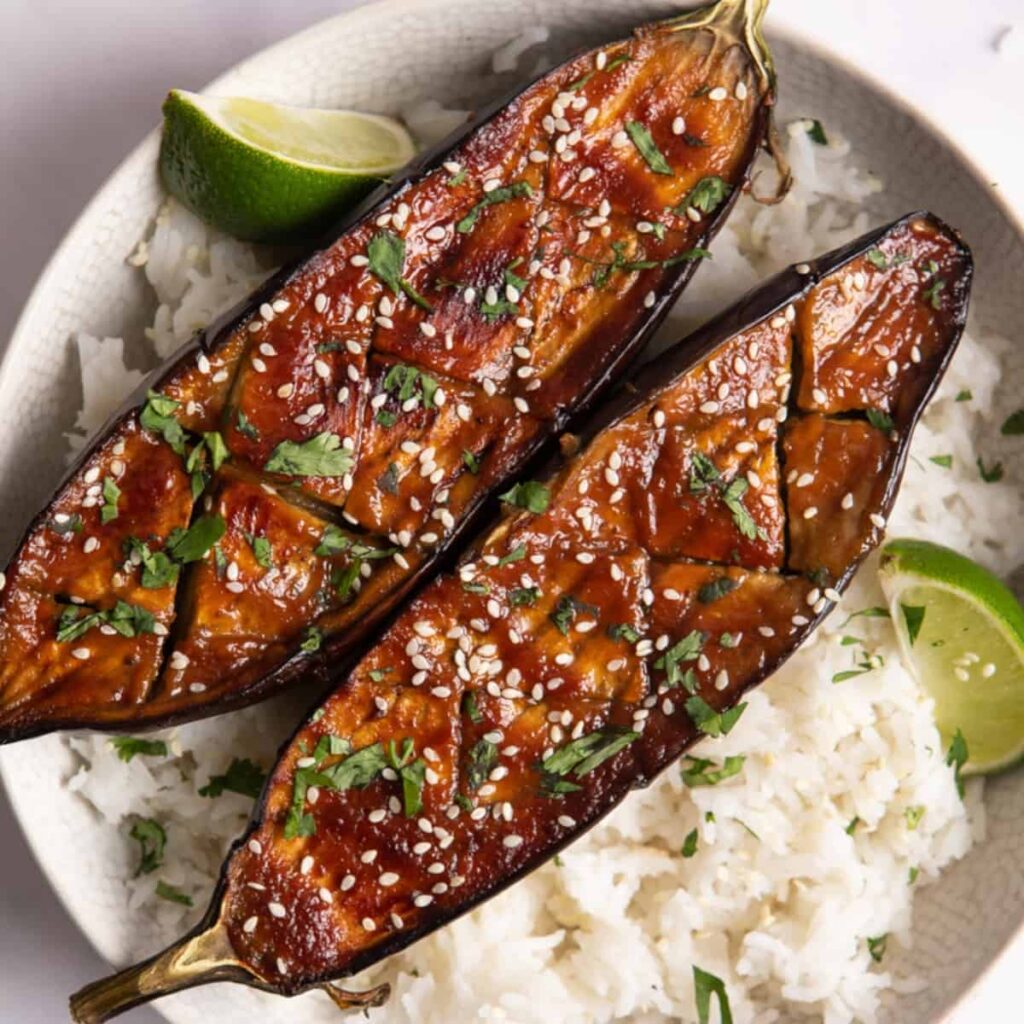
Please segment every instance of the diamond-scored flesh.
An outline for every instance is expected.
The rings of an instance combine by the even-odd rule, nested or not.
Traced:
[[[174,90],[164,103],[164,134],[159,167],[167,189],[207,222],[235,236],[252,241],[284,241],[308,237],[412,159],[417,149],[405,127],[391,118],[352,111],[298,108],[246,98],[215,98]]]
[[[964,772],[987,775],[1019,762],[1024,754],[1024,610],[1013,594],[997,577],[976,563],[947,547],[920,540],[896,539],[884,547],[880,575],[904,655],[922,686],[935,701],[936,720],[945,745],[949,744],[959,728],[967,743],[970,758]],[[908,621],[921,621],[912,642]]]

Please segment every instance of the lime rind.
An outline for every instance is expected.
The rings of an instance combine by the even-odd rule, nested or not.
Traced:
[[[1010,590],[988,571],[953,550],[921,540],[894,540],[883,549],[880,575],[904,658],[935,703],[936,722],[946,744],[959,728],[966,738],[970,757],[964,773],[989,774],[1019,763],[1024,757],[1024,611]],[[901,606],[925,607],[919,633],[912,644]]]
[[[164,104],[164,127],[160,156],[160,173],[168,191],[206,222],[235,237],[256,242],[297,242],[320,237],[326,226],[369,193],[384,178],[405,165],[416,151],[411,138],[402,126],[380,116],[341,111],[316,111],[274,106],[257,101],[207,98],[172,90]],[[380,160],[367,159],[374,138],[390,140]],[[315,136],[317,160],[300,159],[297,155]],[[270,123],[261,136],[257,128],[260,111]],[[338,153],[331,165],[321,162],[331,148]],[[232,125],[232,110],[239,114],[240,135]],[[346,146],[356,154],[355,161],[345,159]],[[258,145],[244,137],[245,132],[265,144]]]

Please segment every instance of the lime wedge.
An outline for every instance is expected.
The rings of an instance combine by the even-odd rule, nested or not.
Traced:
[[[922,685],[935,700],[937,726],[947,747],[959,728],[970,752],[964,772],[988,774],[1014,764],[1024,756],[1024,610],[1009,589],[996,576],[969,559],[946,547],[919,540],[895,539],[882,549],[880,576],[905,659]]]
[[[164,127],[159,166],[166,188],[203,220],[239,238],[254,241],[293,241],[315,236],[324,226],[371,190],[373,186],[407,164],[415,153],[415,145],[406,129],[391,118],[349,111],[296,108],[243,98],[214,98],[177,90],[170,92],[163,106]]]

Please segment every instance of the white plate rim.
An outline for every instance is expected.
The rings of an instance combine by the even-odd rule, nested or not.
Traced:
[[[922,125],[924,129],[957,158],[1019,236],[1024,237],[1024,210],[1010,203],[1002,193],[989,187],[990,177],[982,160],[961,146],[953,134],[926,111],[807,32],[799,24],[788,20],[784,25],[771,24],[766,28],[770,44],[775,38],[813,53],[822,63],[831,63],[884,98],[890,106]],[[118,187],[118,180],[132,168],[157,161],[161,128],[155,127],[116,165],[70,225],[35,280],[0,358],[0,389],[17,370],[15,357],[37,309],[44,300],[64,256],[74,248],[80,236],[87,232],[96,212],[104,208],[108,195]],[[365,5],[320,20],[248,55],[228,68],[197,91],[213,93],[251,62],[272,56],[276,50],[297,45],[307,36],[314,38],[331,26],[423,13],[434,3],[441,9],[446,0],[370,0]],[[73,911],[67,893],[67,883],[56,875],[42,855],[37,839],[24,825],[18,795],[7,782],[0,747],[0,784],[10,803],[16,823],[36,863],[66,913],[94,952],[95,948],[81,915]],[[1004,966],[1012,949],[1024,948],[1024,915],[1017,928],[948,1009],[932,1024],[951,1024],[960,1010],[982,987],[999,966]],[[152,1007],[159,1013],[159,1003]]]

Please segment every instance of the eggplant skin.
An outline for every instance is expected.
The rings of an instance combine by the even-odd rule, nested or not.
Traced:
[[[534,508],[509,511],[460,564],[421,592],[284,748],[247,830],[231,851],[208,914],[193,936],[224,936],[249,984],[288,995],[357,973],[477,905],[543,863],[607,814],[632,788],[645,785],[702,737],[727,731],[742,712],[742,695],[777,669],[827,615],[865,556],[880,540],[895,497],[914,427],[952,357],[963,329],[973,269],[969,251],[954,232],[929,213],[913,213],[809,264],[781,273],[639,373],[640,387],[623,390],[587,425],[577,453],[527,488]],[[690,759],[683,766],[691,785],[710,784],[743,767],[734,761]]]
[[[324,247],[271,281],[222,323],[199,335],[91,445],[30,527],[8,567],[0,608],[0,743],[63,728],[134,729],[160,726],[241,707],[301,680],[328,679],[351,662],[367,638],[468,534],[485,504],[610,384],[645,343],[683,289],[747,179],[752,161],[767,135],[774,88],[760,53],[753,54],[734,24],[697,27],[679,22],[643,27],[632,38],[571,59],[480,120],[361,206]]]

